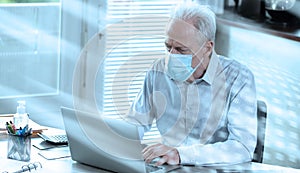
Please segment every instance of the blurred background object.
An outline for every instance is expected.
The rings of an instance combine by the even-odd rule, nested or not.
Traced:
[[[265,7],[267,16],[269,20],[267,21],[273,24],[293,25],[298,25],[300,22],[299,23],[300,15],[300,9],[299,11],[300,5],[300,1],[298,0],[265,0]]]
[[[203,5],[207,5],[210,6],[210,7],[217,15],[225,13],[224,12],[224,0],[197,0],[198,3]]]

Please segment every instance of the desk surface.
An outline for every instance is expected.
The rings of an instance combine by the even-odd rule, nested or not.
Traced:
[[[67,173],[70,172],[108,172],[103,170],[85,165],[73,161],[70,157],[53,160],[48,160],[38,154],[38,153],[42,151],[35,147],[31,146],[31,161],[27,162],[18,161],[10,159],[7,159],[7,139],[6,135],[0,135],[0,162],[1,164],[0,169],[0,173],[5,171],[12,172],[20,169],[22,166],[30,163],[39,162],[42,164],[42,168],[38,168],[37,171],[31,171],[34,172],[62,172],[62,170]],[[232,165],[233,166],[215,167],[185,166],[173,172],[181,173],[194,172],[238,172],[287,172],[289,173],[294,172],[298,172],[300,173],[300,169],[295,169],[278,166],[264,164],[254,163],[242,163],[244,164]],[[31,145],[42,142],[42,139],[38,138],[33,138],[31,141]],[[53,151],[57,151],[61,150],[68,151],[68,147],[62,148],[54,148],[49,150]]]

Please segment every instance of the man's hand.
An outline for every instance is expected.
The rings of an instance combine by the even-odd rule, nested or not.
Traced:
[[[180,157],[178,152],[176,148],[171,147],[161,144],[157,144],[149,146],[148,146],[142,151],[144,159],[146,162],[147,163],[151,162],[154,159],[160,157],[160,159],[155,163],[157,166],[161,165],[165,163],[172,165],[176,165],[180,163]]]

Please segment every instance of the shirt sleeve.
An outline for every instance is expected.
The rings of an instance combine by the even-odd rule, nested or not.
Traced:
[[[256,144],[257,138],[257,115],[256,111],[257,107],[256,92],[255,84],[253,75],[250,71],[246,71],[243,75],[239,75],[235,80],[234,84],[232,85],[228,109],[227,112],[227,123],[226,127],[229,134],[227,140],[221,142],[209,143],[204,145],[198,144],[193,145],[189,146],[181,146],[177,147],[181,160],[181,164],[206,165],[214,165],[233,164],[251,161]]]
[[[138,126],[139,126],[139,132],[141,139],[145,131],[146,132],[149,131],[151,127],[154,117],[151,107],[152,107],[151,99],[150,99],[152,94],[151,79],[152,78],[151,71],[148,71],[144,80],[143,86],[136,97],[131,105],[129,110],[125,117],[127,121],[134,123]]]

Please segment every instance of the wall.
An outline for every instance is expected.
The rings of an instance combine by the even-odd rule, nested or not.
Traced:
[[[263,162],[265,163],[291,167],[300,168],[300,108],[300,70],[299,66],[300,62],[300,42],[290,40],[254,31],[219,24],[218,29],[216,43],[216,49],[217,53],[222,54],[235,59],[248,66],[254,72],[257,88],[257,93],[258,99],[266,101],[267,107],[267,119],[265,143],[265,149]]]

